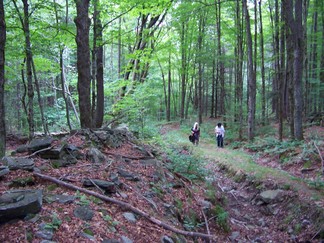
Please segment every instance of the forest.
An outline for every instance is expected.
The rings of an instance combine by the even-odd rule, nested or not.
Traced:
[[[27,134],[32,137],[35,132],[48,133],[59,130],[69,130],[81,127],[99,127],[103,124],[115,120],[120,123],[126,121],[130,126],[143,127],[148,120],[184,120],[194,116],[200,124],[204,117],[221,117],[233,127],[238,127],[239,139],[247,138],[253,141],[257,124],[264,125],[274,120],[279,123],[278,136],[282,139],[284,130],[289,130],[288,136],[292,139],[303,140],[303,124],[313,119],[321,120],[323,113],[324,93],[323,2],[319,0],[222,1],[218,0],[192,1],[175,1],[157,0],[148,2],[143,0],[107,1],[65,1],[61,0],[45,1],[14,1],[4,0],[1,13],[1,101],[1,134],[13,132]]]
[[[301,169],[314,174],[310,183],[317,189],[323,189],[324,163],[323,159],[324,91],[324,1],[319,0],[85,0],[4,0],[0,2],[0,159],[13,150],[10,138],[23,138],[30,142],[39,136],[50,136],[54,134],[71,134],[71,141],[84,133],[125,126],[138,138],[144,141],[155,139],[154,143],[160,143],[162,139],[157,138],[155,132],[158,127],[165,136],[173,132],[187,140],[192,125],[198,121],[202,130],[202,147],[195,150],[181,141],[177,143],[192,154],[208,148],[214,141],[214,126],[221,121],[226,130],[225,147],[230,144],[234,150],[222,152],[225,157],[230,154],[235,161],[234,149],[245,146],[251,152],[267,151],[269,156],[274,155],[280,161],[293,160],[300,155],[307,160]],[[323,238],[324,231],[316,226],[300,239]],[[122,151],[107,152],[111,157],[126,151]],[[189,158],[186,173],[193,168]],[[30,150],[28,156],[33,157],[39,152]],[[180,177],[181,182],[188,186],[186,174],[185,179]],[[129,159],[135,160],[136,156],[123,154]],[[214,150],[203,151],[207,157]],[[176,177],[182,174],[175,168]],[[179,141],[171,137],[165,141]],[[277,146],[275,152],[268,147]],[[220,226],[226,232],[227,225]],[[319,201],[324,199],[320,193]],[[224,188],[218,185],[222,192]],[[241,224],[234,220],[234,224]]]

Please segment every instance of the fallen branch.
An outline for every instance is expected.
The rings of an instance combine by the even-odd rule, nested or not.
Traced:
[[[38,150],[31,154],[23,157],[21,158],[30,158],[41,152],[47,151],[53,149],[51,148],[55,147],[55,145],[51,145],[53,146],[42,149]]]
[[[128,203],[115,199],[105,196],[89,190],[61,181],[53,177],[45,175],[40,173],[34,172],[33,174],[38,177],[42,179],[50,181],[59,185],[62,186],[88,194],[96,197],[104,201],[113,203],[118,205],[125,209],[130,210],[135,213],[147,219],[153,223],[158,225],[167,230],[186,236],[194,237],[198,237],[206,239],[211,239],[215,237],[212,235],[197,232],[193,232],[181,230],[176,228],[161,221],[153,217]]]

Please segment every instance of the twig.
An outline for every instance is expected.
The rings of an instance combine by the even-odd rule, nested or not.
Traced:
[[[206,226],[206,228],[208,235],[210,235],[210,231],[208,221],[203,209],[201,210],[203,215]],[[213,240],[209,239],[209,242],[212,243],[212,241]]]
[[[311,239],[311,241],[320,233],[322,229],[319,229],[314,235]]]
[[[225,192],[225,190],[221,187],[219,183],[217,184],[219,188],[220,188],[222,192]]]
[[[316,148],[321,159],[322,170],[323,176],[324,174],[324,162],[323,158],[321,154],[321,152],[317,146],[314,140],[314,145]]]
[[[186,231],[179,229],[176,228],[172,226],[153,217],[147,213],[135,207],[130,204],[110,197],[103,195],[97,193],[80,187],[76,186],[72,184],[61,181],[53,177],[45,175],[40,173],[34,172],[33,175],[45,180],[47,180],[62,186],[94,196],[104,201],[116,204],[120,206],[125,209],[130,210],[135,213],[145,218],[153,223],[158,225],[167,230],[186,236],[195,237],[199,237],[205,239],[215,239],[215,236],[198,232]]]
[[[41,152],[46,151],[51,149],[56,145],[53,145],[50,147],[39,150],[36,151],[32,154],[22,157],[23,158],[30,158]]]
[[[235,198],[237,202],[239,202],[237,198],[233,192],[231,191],[230,190],[231,195]]]
[[[104,194],[105,193],[103,189],[102,189],[90,178],[88,178],[93,185],[102,193]]]
[[[240,221],[233,218],[231,218],[230,220],[233,224],[237,223],[236,224],[244,226],[246,229],[250,229],[246,226],[246,222]]]

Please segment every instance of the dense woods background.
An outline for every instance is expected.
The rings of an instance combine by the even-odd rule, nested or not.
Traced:
[[[0,154],[4,154],[6,133],[23,133],[32,138],[37,130],[46,133],[61,130],[96,127],[113,122],[127,122],[132,129],[144,132],[148,121],[167,120],[185,120],[194,116],[201,124],[204,117],[216,117],[236,128],[239,139],[253,140],[257,126],[265,125],[272,121],[278,122],[278,137],[302,140],[305,123],[322,120],[324,108],[324,2],[320,0],[265,0],[261,1],[185,0],[74,0],[5,0],[0,2]],[[284,131],[290,131],[285,136]]]

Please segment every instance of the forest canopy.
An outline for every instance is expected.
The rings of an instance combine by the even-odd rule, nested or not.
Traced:
[[[303,140],[303,125],[308,122],[318,122],[323,119],[324,101],[324,30],[324,3],[320,0],[265,0],[261,1],[183,0],[78,0],[72,1],[64,0],[4,0],[1,14],[6,23],[1,30],[4,57],[4,76],[0,76],[4,88],[0,89],[5,111],[5,125],[7,133],[23,133],[32,137],[36,131],[47,133],[89,127],[100,127],[113,121],[120,123],[125,122],[135,129],[143,129],[148,120],[185,120],[194,116],[201,124],[204,117],[220,118],[238,127],[239,140],[246,136],[251,140],[255,137],[256,126],[264,125],[272,121],[278,122],[278,136],[282,140],[284,127],[288,127],[290,139]]]

